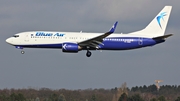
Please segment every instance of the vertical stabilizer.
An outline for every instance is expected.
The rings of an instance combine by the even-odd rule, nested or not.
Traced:
[[[133,34],[146,35],[152,37],[163,36],[165,32],[167,25],[170,15],[172,7],[173,6],[165,6],[154,19],[150,22],[148,26],[142,30],[135,33]]]

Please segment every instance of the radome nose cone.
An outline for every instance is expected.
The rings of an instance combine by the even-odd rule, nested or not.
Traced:
[[[6,42],[10,44],[10,39],[9,38],[5,40],[7,41]]]
[[[8,39],[6,39],[6,43],[8,43]]]

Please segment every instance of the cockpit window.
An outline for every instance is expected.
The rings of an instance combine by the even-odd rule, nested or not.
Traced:
[[[18,35],[14,35],[15,36],[12,36],[16,38],[20,36]]]

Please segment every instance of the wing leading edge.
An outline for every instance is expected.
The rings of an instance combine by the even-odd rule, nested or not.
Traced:
[[[78,43],[79,46],[84,47],[90,47],[98,49],[98,45],[100,44],[103,45],[102,41],[103,43],[103,38],[105,38],[111,34],[114,33],[115,30],[118,23],[118,21],[116,21],[114,25],[113,25],[109,31],[99,36],[86,40]]]

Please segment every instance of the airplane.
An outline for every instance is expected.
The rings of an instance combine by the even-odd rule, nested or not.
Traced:
[[[55,32],[45,31],[35,31],[23,32],[16,34],[10,38],[6,39],[6,42],[11,45],[16,47],[17,49],[21,49],[21,53],[23,54],[26,52],[22,50],[25,48],[45,48],[62,49],[62,52],[73,53],[77,53],[82,50],[87,50],[86,56],[89,57],[93,54],[89,51],[92,50],[127,50],[141,48],[149,46],[153,46],[157,44],[165,42],[165,39],[173,35],[174,34],[169,34],[165,35],[165,32],[170,15],[172,7],[173,6],[165,6],[159,13],[144,29],[130,33],[126,34],[118,33],[114,33],[115,30],[118,23],[119,22],[115,22],[115,23],[110,30],[105,33],[97,33],[77,32],[59,32],[53,31]]]

